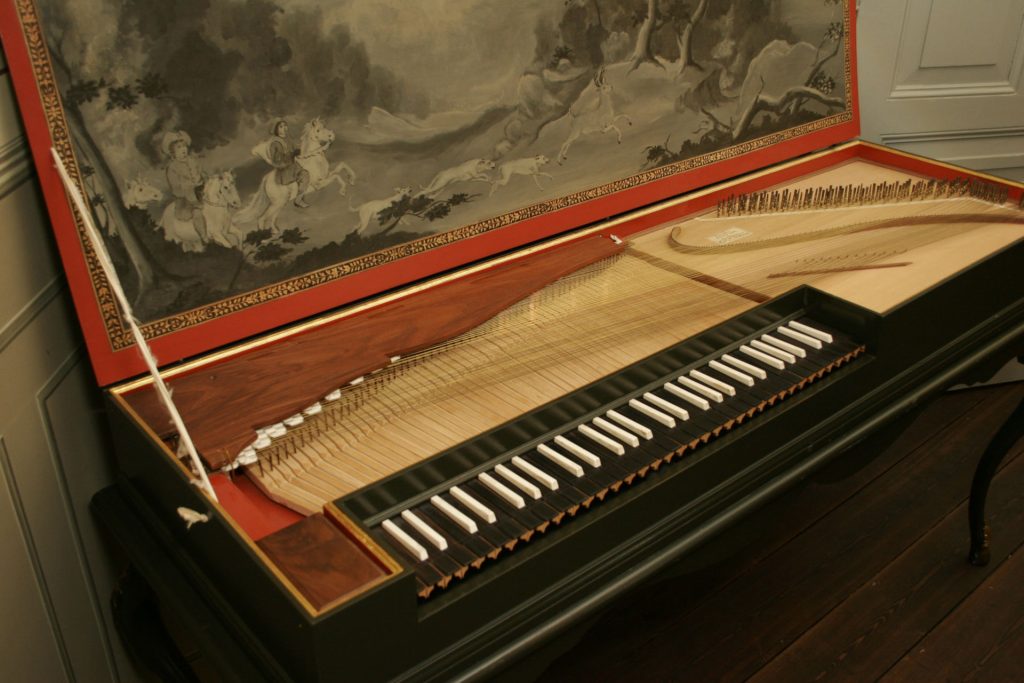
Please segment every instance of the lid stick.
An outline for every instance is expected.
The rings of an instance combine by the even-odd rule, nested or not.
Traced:
[[[126,295],[103,242],[94,224],[89,210],[81,193],[70,177],[64,164],[55,149],[51,147],[51,153],[55,161],[57,170],[71,199],[84,225],[86,234],[112,290],[128,323],[138,350],[142,356],[152,377],[159,397],[165,405],[178,432],[180,441],[189,457],[193,469],[199,478],[193,482],[204,490],[214,501],[218,500],[187,429],[172,399],[171,394],[159,373],[156,360],[136,320]]]

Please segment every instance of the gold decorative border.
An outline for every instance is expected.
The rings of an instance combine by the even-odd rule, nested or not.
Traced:
[[[657,168],[582,191],[545,201],[488,219],[399,245],[145,324],[142,330],[147,339],[151,339],[169,334],[366,270],[544,215],[675,175],[727,160],[817,131],[850,122],[853,118],[849,0],[844,0],[844,73],[846,109],[840,113],[726,148]],[[54,145],[79,188],[83,187],[60,97],[34,0],[16,0],[18,12],[44,109],[49,132]],[[133,345],[132,337],[116,306],[107,281],[86,238],[80,217],[72,209],[95,296],[112,351],[120,351]]]
[[[59,91],[57,86],[34,0],[16,0],[16,7],[47,124],[52,145],[65,165],[72,180],[82,193],[87,197],[72,143]],[[81,218],[69,200],[68,205],[74,218],[80,245],[89,272],[93,290],[112,348],[123,348],[132,344],[131,335],[115,303],[111,289],[86,234]]]

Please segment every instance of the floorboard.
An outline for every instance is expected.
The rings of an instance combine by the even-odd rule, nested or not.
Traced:
[[[1003,562],[981,585],[887,673],[881,680],[886,683],[934,683],[942,681],[1020,681],[1024,676],[1024,665],[1021,658],[1024,651],[1024,613],[1020,596],[1024,588],[1024,548],[1018,546],[1017,551]],[[1015,593],[1017,600],[1007,598]]]
[[[935,527],[864,584],[751,679],[758,683],[789,681],[874,680],[883,675],[962,602],[982,585],[1024,540],[1024,461],[1018,449],[1000,476],[988,503],[988,518],[1001,534],[991,565],[985,568],[974,567],[965,562],[969,544],[965,530],[967,503],[958,505]]]
[[[1024,458],[1009,458],[995,482],[990,504],[996,536],[992,567],[979,571],[966,566],[966,496],[974,466],[990,436],[1024,395],[1024,385],[949,393],[921,414],[898,436],[883,444],[874,438],[821,472],[817,480],[776,501],[757,516],[758,523],[741,527],[749,541],[746,548],[702,571],[670,578],[641,590],[605,614],[575,647],[553,663],[542,678],[555,681],[646,680],[670,681],[815,680],[874,680],[882,675],[899,676],[920,642],[927,643],[937,625],[969,606],[986,585],[1004,572],[1005,558],[1024,538],[1024,503],[1016,493],[1024,489]],[[1019,642],[1019,623],[1009,623],[1000,642]],[[984,656],[987,667],[1004,666],[998,648]],[[850,473],[852,461],[874,457],[862,470]],[[1017,611],[1023,613],[1024,599],[1018,596]]]

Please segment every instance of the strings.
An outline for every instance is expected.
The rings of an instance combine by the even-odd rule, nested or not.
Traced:
[[[339,399],[323,404],[322,413],[291,429],[259,454],[259,463],[248,467],[249,474],[273,497],[302,512],[318,511],[322,504],[396,472],[573,391],[753,306],[755,302],[695,281],[684,274],[695,270],[772,297],[802,282],[818,282],[822,276],[776,277],[780,271],[824,269],[906,260],[907,251],[957,235],[971,226],[940,224],[946,215],[971,211],[983,225],[990,211],[997,223],[1002,210],[973,199],[918,200],[912,213],[930,224],[866,233],[850,229],[850,211],[800,211],[801,215],[702,217],[635,237],[624,254],[583,269],[538,292],[467,333],[401,359],[354,386],[344,388]],[[747,245],[741,250],[705,249],[703,254],[687,253],[678,246],[707,244],[707,237],[733,226],[750,233],[733,243]],[[892,218],[892,207],[866,207]],[[679,268],[657,266],[659,261]],[[929,219],[922,211],[937,213]],[[794,238],[780,245],[779,238]]]
[[[326,407],[323,414],[290,432],[265,458],[261,475],[267,479],[280,479],[279,465],[299,451],[316,463],[316,454],[336,453],[358,458],[361,472],[372,477],[367,483],[502,423],[640,359],[709,325],[697,312],[701,287],[675,274],[651,267],[628,255],[590,269],[601,278],[583,275],[545,290],[515,306],[472,333],[393,366],[344,393],[337,403]],[[751,304],[717,292],[730,311],[739,312]],[[284,475],[304,475],[294,467]],[[428,354],[432,363],[420,361]]]

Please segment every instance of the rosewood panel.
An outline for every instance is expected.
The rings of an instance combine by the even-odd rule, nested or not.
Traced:
[[[398,301],[329,323],[173,378],[170,382],[177,405],[202,456],[214,469],[229,463],[237,453],[255,438],[254,430],[298,412],[349,381],[385,366],[393,356],[412,353],[466,332],[539,289],[576,270],[619,253],[623,247],[606,238],[593,236],[519,259],[426,290]],[[169,436],[172,430],[167,416],[150,385],[124,395],[131,407],[161,436]]]

